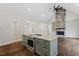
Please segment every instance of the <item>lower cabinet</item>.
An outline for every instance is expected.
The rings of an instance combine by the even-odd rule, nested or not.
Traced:
[[[57,40],[49,41],[42,39],[37,38],[36,41],[36,53],[42,56],[56,56],[57,54]]]
[[[27,40],[30,38],[28,36],[24,35],[22,35],[23,45],[27,47],[27,43],[28,45]]]
[[[23,45],[27,47],[27,37],[24,35],[22,35]]]
[[[42,40],[42,55],[47,56],[51,55],[50,54],[50,41]]]
[[[42,50],[41,46],[42,44],[42,40],[40,39],[36,39],[36,53],[39,53],[37,54],[42,55]]]

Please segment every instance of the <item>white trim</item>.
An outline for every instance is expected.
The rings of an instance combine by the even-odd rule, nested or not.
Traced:
[[[0,46],[7,45],[15,42],[22,41],[20,38],[19,40],[15,40],[7,42],[0,44]]]
[[[79,38],[79,37],[67,36],[64,37],[76,38]]]

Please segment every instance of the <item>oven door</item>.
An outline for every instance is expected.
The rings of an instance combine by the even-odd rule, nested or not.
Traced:
[[[27,43],[28,45],[29,46],[33,48],[33,40],[28,39]]]
[[[34,40],[31,38],[30,37],[27,41],[27,48],[33,52],[34,48]]]

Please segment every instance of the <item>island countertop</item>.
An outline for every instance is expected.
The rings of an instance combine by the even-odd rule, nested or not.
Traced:
[[[57,36],[49,35],[45,35],[37,37],[38,38],[50,41],[57,39]]]
[[[36,38],[42,39],[50,41],[57,39],[57,36],[55,35],[44,35],[35,37]],[[35,38],[34,37],[33,35],[28,35],[22,34],[31,38]]]

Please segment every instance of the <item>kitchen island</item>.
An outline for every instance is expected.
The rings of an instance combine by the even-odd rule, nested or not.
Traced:
[[[38,54],[42,56],[55,56],[59,53],[56,52],[58,52],[58,48],[57,45],[58,47],[57,40],[57,36],[47,35],[40,36],[34,37],[31,35],[24,35],[23,33],[22,37],[24,44],[29,50],[34,51]],[[35,40],[34,41],[34,39],[35,39]],[[29,41],[30,40],[32,41]],[[35,44],[34,45],[34,43],[35,43]],[[30,45],[29,46],[29,44],[30,44]],[[34,47],[35,47],[35,48],[34,49]]]

